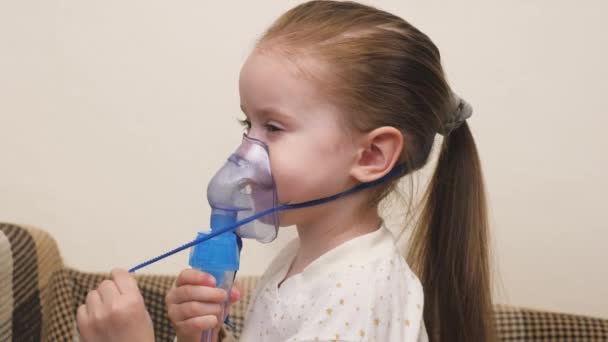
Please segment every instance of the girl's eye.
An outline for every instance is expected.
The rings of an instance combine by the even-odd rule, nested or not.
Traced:
[[[272,132],[278,132],[283,130],[279,127],[275,125],[271,124],[266,124],[265,127],[267,131]]]
[[[266,131],[270,133],[275,133],[281,131],[283,131],[283,129],[277,125],[270,123],[268,123],[263,126]],[[239,124],[243,126],[246,132],[250,131],[252,127],[252,122],[248,119],[238,119]]]

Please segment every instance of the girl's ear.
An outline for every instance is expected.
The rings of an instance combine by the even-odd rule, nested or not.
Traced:
[[[373,130],[362,137],[361,144],[358,151],[356,160],[349,174],[360,182],[369,182],[380,178],[386,174],[392,169],[399,159],[403,149],[404,143],[404,138],[402,134],[398,129],[388,126],[384,126]]]

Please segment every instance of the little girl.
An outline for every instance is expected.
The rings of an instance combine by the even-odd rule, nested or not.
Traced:
[[[494,341],[489,275],[486,210],[481,168],[473,138],[466,122],[472,108],[451,91],[442,69],[439,50],[427,36],[399,17],[355,2],[311,1],[295,7],[280,17],[264,34],[242,68],[240,76],[240,95],[246,134],[267,144],[280,203],[298,203],[339,193],[358,184],[379,179],[399,165],[406,165],[399,177],[408,175],[426,165],[436,134],[444,135],[437,167],[428,188],[406,258],[397,249],[395,239],[379,215],[378,203],[395,189],[399,176],[367,190],[325,204],[281,213],[281,226],[296,225],[299,237],[280,252],[264,274],[253,297],[240,341]],[[181,273],[174,288],[167,294],[168,314],[175,326],[179,342],[198,341],[203,330],[219,327],[217,314],[226,294],[213,287],[214,280],[202,272],[188,270]],[[94,300],[79,309],[79,326],[85,340],[144,338],[151,328],[138,293],[123,271],[114,279],[121,295],[130,296],[132,305],[115,305],[104,317],[141,317],[142,324],[127,324],[119,319],[101,321],[87,313],[99,310],[102,300]],[[120,316],[120,310],[130,310],[131,314]],[[108,292],[109,282],[100,291]]]

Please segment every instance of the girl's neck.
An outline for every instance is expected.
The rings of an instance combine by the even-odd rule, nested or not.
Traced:
[[[322,255],[341,244],[354,238],[374,231],[378,229],[382,222],[378,212],[377,208],[366,210],[359,210],[360,206],[355,205],[351,205],[341,202],[331,206],[324,211],[326,214],[315,220],[306,224],[302,224],[297,226],[300,243],[298,252],[286,277],[302,272],[302,270]]]

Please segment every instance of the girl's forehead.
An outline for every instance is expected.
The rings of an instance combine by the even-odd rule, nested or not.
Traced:
[[[309,61],[304,65],[279,53],[264,52],[254,51],[248,58],[241,69],[239,83],[239,88],[241,99],[245,106],[249,107],[261,102],[272,102],[278,105],[290,104],[295,105],[310,105],[327,101],[321,90],[320,84],[311,77],[308,77],[304,74],[310,63],[315,61]]]
[[[280,118],[280,115],[266,115],[270,112],[283,114],[284,122],[295,124],[300,123],[309,127],[323,126],[338,128],[343,126],[345,116],[333,102],[328,94],[317,80],[302,74],[302,68],[310,69],[306,65],[280,54],[270,53],[258,53],[254,51],[249,57],[241,69],[239,84],[240,100],[244,113],[252,119],[263,119],[267,117]],[[313,61],[307,61],[306,63],[313,63]]]

